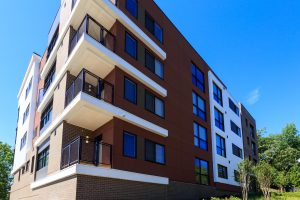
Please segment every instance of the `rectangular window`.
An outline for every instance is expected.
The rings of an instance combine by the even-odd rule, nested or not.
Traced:
[[[25,132],[25,133],[21,139],[20,146],[20,152],[26,144],[27,138],[27,132]]]
[[[236,135],[241,136],[241,130],[232,120],[231,122],[231,129]]]
[[[147,50],[145,50],[145,65],[150,71],[158,76],[163,79],[164,75],[164,67],[162,63],[162,62],[157,59]]]
[[[251,147],[252,145],[252,149],[253,155],[256,155],[256,145],[253,141]]]
[[[137,104],[137,84],[127,78],[124,78],[124,98],[130,102],[136,104]]]
[[[226,157],[226,151],[225,138],[221,137],[220,135],[216,134],[216,140],[217,154],[221,156]]]
[[[125,4],[126,9],[131,13],[132,17],[133,15],[136,19],[138,16],[138,7],[137,0],[126,0],[126,6]]]
[[[32,77],[26,89],[25,94],[25,99],[26,99],[31,89],[32,85]]]
[[[206,104],[204,100],[194,92],[192,93],[193,109],[193,113],[201,119],[205,121],[206,121]]]
[[[205,92],[205,86],[204,73],[194,64],[192,64],[192,83],[197,87],[203,92]]]
[[[37,171],[38,171],[43,168],[47,166],[48,166],[49,152],[49,145],[48,147],[43,150],[43,151],[38,154],[37,161]]]
[[[216,102],[218,103],[222,106],[223,106],[222,91],[214,82],[213,84],[213,95]]]
[[[153,142],[149,140],[145,140],[145,160],[161,164],[165,164],[165,148],[164,146]]]
[[[229,97],[229,106],[231,110],[239,116],[239,109],[231,99]]]
[[[48,52],[47,55],[47,60],[51,54],[54,47],[57,41],[59,34],[59,25],[55,32],[48,47],[47,52]]]
[[[208,150],[207,133],[207,129],[198,124],[199,123],[194,122],[193,126],[194,132],[194,144],[195,146],[200,148],[201,149],[206,151]]]
[[[158,25],[150,15],[146,12],[145,17],[145,26],[149,32],[150,31],[162,44],[163,42],[163,32],[162,28]]]
[[[43,94],[45,94],[50,86],[54,79],[55,75],[56,61],[55,61],[47,75],[45,79],[44,87],[43,92]]]
[[[136,150],[137,143],[136,136],[127,132],[124,132],[123,137],[123,155],[128,157],[135,158],[136,158],[137,153]]]
[[[26,109],[23,115],[23,124],[24,124],[29,115],[30,104],[29,104]]]
[[[243,156],[242,149],[237,146],[234,144],[232,144],[232,151],[234,155],[238,157],[243,158]]]
[[[132,57],[132,58],[137,59],[137,40],[135,39],[126,32],[125,37],[125,49],[126,53]]]
[[[161,117],[164,117],[164,102],[158,98],[148,91],[146,89],[145,94],[145,109]]]
[[[224,117],[223,113],[222,113],[217,109],[215,107],[214,111],[215,117],[215,126],[219,128],[219,129],[223,131],[225,130],[224,125]]]
[[[250,127],[250,134],[252,138],[255,138],[255,133],[254,128],[251,124]]]
[[[200,184],[207,185],[209,185],[209,165],[207,161],[201,160],[197,158],[195,158],[195,166],[196,178],[196,182]]]
[[[238,171],[236,170],[234,170],[234,179],[236,182],[240,182],[240,175]]]
[[[51,101],[47,106],[42,113],[41,117],[40,130],[49,122],[52,120],[52,111],[53,101]]]
[[[218,164],[218,177],[226,179],[228,179],[228,176],[227,167],[223,166]]]

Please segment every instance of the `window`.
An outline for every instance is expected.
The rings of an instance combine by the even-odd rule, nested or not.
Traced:
[[[145,26],[147,29],[148,30],[162,43],[163,43],[163,32],[162,28],[158,25],[150,15],[146,12],[145,19]]]
[[[128,157],[135,158],[136,158],[136,136],[127,132],[124,132],[123,137],[123,155]]]
[[[213,95],[216,102],[218,103],[222,106],[223,106],[222,91],[214,82],[213,84]]]
[[[138,16],[138,9],[137,0],[126,0],[126,6],[125,4],[126,9],[131,13],[132,17],[133,15],[136,19]]]
[[[20,149],[21,151],[26,144],[27,134],[27,133],[26,131],[25,133],[21,139],[20,145]]]
[[[252,143],[252,149],[253,155],[256,155],[256,145],[253,141]]]
[[[231,122],[231,129],[236,135],[241,136],[241,130],[232,120]]]
[[[17,120],[17,124],[19,121],[20,109],[20,107],[18,107]]]
[[[29,115],[30,104],[29,104],[26,109],[23,115],[23,124],[24,124]]]
[[[158,98],[153,95],[153,94],[146,90],[145,95],[145,109],[161,117],[164,117],[164,102]]]
[[[165,164],[165,148],[164,146],[153,142],[149,140],[145,140],[145,160],[161,164]]]
[[[218,177],[226,179],[228,179],[228,176],[227,167],[223,166],[218,164]]]
[[[46,125],[47,125],[48,122],[51,121],[52,117],[52,109],[53,101],[51,101],[42,113],[41,117],[40,130]]]
[[[231,99],[229,97],[229,106],[231,110],[239,116],[239,109]]]
[[[52,39],[51,40],[51,41],[47,50],[48,50],[47,56],[47,60],[51,54],[52,51],[57,41],[59,34],[59,29],[58,27],[54,34]]]
[[[251,124],[250,127],[250,134],[252,138],[255,138],[255,133],[254,128]]]
[[[163,79],[164,75],[164,67],[162,63],[157,59],[147,50],[145,50],[145,65],[150,71],[158,76]]]
[[[26,89],[25,95],[25,99],[26,99],[31,89],[32,85],[32,77]]]
[[[127,78],[125,78],[124,81],[124,98],[130,102],[136,104],[137,104],[137,84]]]
[[[128,53],[132,58],[137,59],[137,40],[136,40],[126,32],[125,39],[125,49],[126,53]]]
[[[206,121],[206,104],[204,100],[194,92],[192,93],[193,107],[193,113],[201,119],[205,121]]]
[[[38,154],[37,161],[37,171],[47,166],[48,166],[49,152],[49,146],[46,148]]]
[[[219,128],[220,130],[224,131],[224,118],[223,113],[222,113],[217,109],[215,107],[214,111],[215,117],[215,126]]]
[[[225,138],[224,138],[217,134],[216,137],[216,138],[217,154],[221,156],[226,157],[226,151]]]
[[[192,64],[192,83],[197,87],[203,92],[205,92],[204,76],[204,74],[196,65]]]
[[[35,157],[33,155],[31,163],[31,173],[35,172],[34,171],[34,167]]]
[[[197,123],[195,121],[193,125],[194,133],[194,144],[195,146],[200,148],[200,149],[208,151],[206,150],[208,150],[207,135],[207,130],[203,127]]]
[[[55,74],[56,62],[57,61],[55,61],[47,75],[45,79],[44,89],[43,90],[43,94],[45,94],[50,86],[54,79]]]
[[[248,136],[247,139],[247,144],[250,145],[250,140]]]
[[[236,170],[234,170],[234,179],[236,182],[240,182],[240,175],[238,171]]]
[[[238,157],[243,158],[242,151],[243,150],[234,144],[232,144],[232,151],[234,155]]]
[[[208,171],[209,169],[208,162],[203,160],[201,160],[197,158],[195,158],[195,166],[196,178],[196,182],[200,184],[207,185],[209,184],[209,171]]]

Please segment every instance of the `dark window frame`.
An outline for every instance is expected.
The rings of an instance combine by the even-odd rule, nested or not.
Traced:
[[[205,75],[203,71],[199,69],[199,68],[196,64],[192,62],[192,81],[193,85],[197,87],[199,89],[204,93],[205,93]],[[197,73],[201,74],[203,78],[203,80],[198,79],[197,74]]]
[[[210,184],[210,180],[209,173],[210,172],[209,167],[209,162],[207,160],[201,159],[197,157],[194,160],[195,169],[196,177],[196,182],[201,185],[208,185]],[[206,162],[207,164],[207,174],[203,174],[202,172],[202,168],[201,161]],[[196,160],[199,161],[200,166],[199,167],[199,173],[197,173],[196,168]],[[205,184],[202,182],[202,178],[203,176],[207,177],[207,182],[208,180],[207,184]],[[198,183],[197,176],[199,176],[200,180]]]
[[[136,60],[138,60],[138,40],[129,33],[126,31],[125,32],[125,40],[124,45],[125,49],[124,50],[126,53],[128,55],[132,58]],[[127,39],[126,40],[127,36],[133,40],[133,42],[134,40],[136,45],[135,50],[135,54],[137,55],[131,55],[131,53],[127,51],[127,41],[126,43]]]
[[[123,156],[126,157],[134,159],[138,158],[137,157],[137,135],[127,131],[123,131]],[[134,154],[135,154],[134,156],[126,155],[125,152],[125,135],[129,135],[134,137],[135,141],[135,147],[134,145],[135,150]]]
[[[161,25],[157,23],[155,19],[148,13],[150,12],[145,11],[145,27],[158,41],[162,44],[164,44],[164,30]],[[160,28],[161,32],[162,35],[160,36],[162,37],[161,40],[157,37],[159,36],[156,36],[155,31],[155,25],[156,25]],[[151,22],[152,24],[153,22],[153,30],[150,30],[152,29],[148,26],[150,25],[147,25],[147,17]]]
[[[30,109],[30,102],[26,108],[25,112],[23,114],[23,125],[25,123],[29,115]]]
[[[56,60],[55,60],[51,67],[51,68],[47,74],[44,82],[43,94],[47,94],[45,93],[47,92],[49,88],[52,84],[54,80],[56,71]]]
[[[37,171],[38,171],[44,168],[45,167],[47,167],[49,163],[49,156],[50,150],[50,146],[47,147],[37,155],[37,167],[36,165]]]
[[[27,130],[22,137],[20,141],[20,151],[23,149],[26,144],[27,138]]]
[[[162,165],[166,165],[166,149],[165,145],[158,143],[148,139],[145,139],[144,142],[145,152],[145,156],[144,154],[145,161],[146,161],[157,164]],[[155,148],[157,144],[158,145],[162,147],[163,147],[164,151],[164,155],[163,156],[164,160],[163,163],[158,162],[156,161],[156,157],[157,151],[156,153],[156,148],[153,150],[155,150],[154,153],[154,160],[152,160],[148,159],[147,150],[147,141],[148,143],[152,143],[152,146],[153,144]]]
[[[241,128],[235,124],[231,119],[230,121],[231,131],[233,132],[240,137],[241,137]]]
[[[124,91],[123,89],[124,93],[124,96],[123,96],[126,101],[130,101],[129,102],[134,104],[137,105],[137,101],[138,93],[137,95],[138,91],[138,86],[136,82],[132,81],[133,80],[125,76],[124,79]],[[133,101],[132,102],[130,98],[129,100],[126,96],[126,80],[134,84],[135,86],[135,100]]]
[[[219,105],[223,106],[223,97],[222,90],[214,81],[213,83],[213,95],[214,99]]]
[[[232,111],[238,116],[240,116],[240,112],[238,106],[236,106],[236,104],[231,100],[233,99],[229,98],[229,106]]]
[[[226,158],[227,154],[226,156],[226,139],[218,134],[216,134],[216,144],[217,154],[225,158]],[[218,141],[217,143],[218,139],[217,140],[218,136],[220,139],[220,145],[222,146],[219,146]],[[218,150],[220,150],[221,153],[219,154]]]
[[[159,117],[163,119],[165,119],[165,102],[160,98],[155,95],[148,90],[145,90],[145,101],[144,106],[145,110],[149,111],[150,113],[154,114]],[[157,99],[163,103],[163,108],[162,113],[163,111],[163,116],[160,115],[155,112],[156,108],[155,105],[156,107],[155,103],[155,99]],[[152,112],[152,110],[148,108],[147,103],[147,95],[151,96],[154,100],[154,109]]]
[[[251,143],[251,147],[253,155],[256,156],[257,155],[256,150],[256,143],[252,142]]]
[[[255,138],[255,129],[253,125],[251,123],[249,128],[250,136],[253,138]]]
[[[196,147],[202,149],[200,150],[208,151],[208,138],[207,129],[198,123],[194,121],[193,123],[194,139],[194,144]],[[205,130],[206,140],[202,139],[201,136],[200,131],[200,127],[201,127]],[[202,144],[201,146],[201,142],[204,142],[205,144],[205,149],[201,148]],[[195,135],[195,131],[194,129],[196,124],[197,128],[197,135]],[[195,141],[195,137],[198,141],[198,143],[196,146]]]
[[[207,121],[206,103],[206,101],[199,95],[195,92],[193,90],[192,94],[192,98],[193,110],[193,114],[200,118],[201,120],[206,121]],[[204,106],[205,110],[203,110],[199,107],[198,102],[198,98],[199,98],[204,102]],[[193,96],[195,95],[196,97],[196,104],[194,104],[194,100]],[[204,117],[204,120],[201,116],[202,113]],[[196,113],[195,114],[194,109],[196,109]]]
[[[215,126],[219,128],[220,130],[225,131],[224,116],[224,114],[219,110],[215,107],[214,109],[215,119]]]
[[[51,99],[49,103],[47,105],[43,111],[41,115],[40,126],[40,130],[42,130],[45,126],[46,125],[52,120],[53,104],[53,99]]]
[[[164,71],[164,66],[163,62],[155,57],[149,50],[145,48],[145,63],[144,63],[146,68],[154,74],[159,78],[163,80],[164,80],[165,70]],[[162,67],[162,77],[158,75],[158,73],[156,71],[155,65],[155,61],[157,61],[161,63]],[[151,69],[151,66],[148,66],[147,60],[146,57],[147,59],[147,54],[153,58],[154,62],[154,69]]]
[[[234,155],[242,159],[243,159],[243,150],[241,148],[236,145],[232,143],[232,151],[233,155]]]
[[[218,176],[219,178],[228,179],[228,168],[222,165],[218,164]]]
[[[136,6],[135,4],[136,7],[135,10],[136,8],[136,13],[132,13],[128,6],[128,0],[126,0],[125,5],[126,10],[135,18],[138,19],[138,11],[139,13],[138,8],[138,1],[136,0],[129,0],[131,1],[135,1]]]

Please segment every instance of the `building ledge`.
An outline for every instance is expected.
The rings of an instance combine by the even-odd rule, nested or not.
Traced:
[[[58,172],[52,175],[50,175],[38,181],[34,182],[30,185],[31,189],[36,189],[44,186],[64,179],[70,177],[74,175],[83,175],[100,177],[104,177],[108,178],[125,180],[156,184],[167,185],[169,184],[169,178],[166,177],[156,176],[145,174],[126,171],[108,168],[91,166],[87,165],[76,164]]]

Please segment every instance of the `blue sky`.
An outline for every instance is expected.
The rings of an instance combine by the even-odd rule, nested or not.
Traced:
[[[222,0],[214,0],[210,1],[204,0],[189,0],[185,1],[179,0],[156,0],[157,3],[204,59],[225,83],[233,96],[245,105],[256,119],[258,128],[266,127],[269,133],[279,133],[286,123],[294,122],[300,128],[300,86],[299,82],[300,70],[300,1],[296,0],[285,1],[281,0]],[[17,116],[17,94],[24,75],[32,52],[43,54],[47,44],[47,35],[59,5],[59,0],[51,1],[30,0],[26,1],[2,1],[0,9],[0,52],[2,76],[0,82],[3,89],[0,100],[0,140],[12,144],[14,143],[15,131]]]

